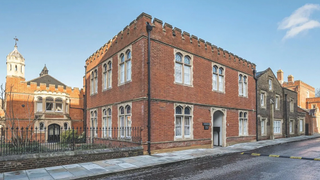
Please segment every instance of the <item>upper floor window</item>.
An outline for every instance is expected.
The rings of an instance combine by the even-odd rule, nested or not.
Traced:
[[[177,105],[175,108],[175,138],[179,139],[183,139],[192,138],[192,108],[191,106],[183,105]]]
[[[55,110],[57,112],[62,112],[63,110],[63,102],[61,98],[56,98],[55,101],[55,107],[56,105]]]
[[[176,53],[175,54],[175,73],[174,75],[175,79],[175,83],[177,83],[187,85],[192,85],[192,60],[191,56],[184,53],[178,52]]]
[[[42,97],[37,97],[36,106],[36,112],[43,112],[43,102],[41,101],[43,101]]]
[[[46,111],[49,112],[53,112],[54,107],[53,106],[54,102],[53,98],[49,97],[47,97],[46,100]]]
[[[239,136],[244,136],[248,135],[248,127],[247,129],[248,123],[248,113],[243,111],[240,111],[239,114]]]
[[[213,84],[212,84],[214,92],[215,91],[224,92],[224,77],[225,77],[224,75],[225,71],[223,67],[219,67],[218,65],[214,65],[213,67],[213,71],[212,78]]]
[[[90,83],[90,90],[91,88],[90,94],[92,95],[96,93],[98,93],[98,70],[96,69],[91,72]]]
[[[120,137],[123,138],[131,138],[131,127],[132,123],[131,114],[131,107],[130,105],[122,106],[122,104],[119,108],[119,118],[120,124],[119,122],[120,133]]]
[[[104,64],[103,67],[103,90],[109,89],[111,88],[112,72],[112,63],[110,59],[109,61]]]
[[[277,95],[275,97],[275,108],[276,110],[280,110],[280,97],[281,96]]]
[[[270,92],[272,89],[272,79],[269,79],[268,82]]]
[[[294,112],[294,102],[292,98],[290,100],[290,112]]]
[[[247,97],[248,95],[247,93],[248,89],[248,85],[247,87],[248,83],[247,76],[243,74],[239,74],[238,78],[239,82],[238,81],[239,85],[239,96]]]
[[[132,75],[131,68],[131,59],[132,61],[131,51],[132,50],[128,49],[124,52],[120,53],[119,60],[120,58],[119,65],[119,84],[123,84],[131,81],[131,73]]]
[[[262,92],[261,90],[260,97],[260,103],[261,107],[266,107],[266,92]]]

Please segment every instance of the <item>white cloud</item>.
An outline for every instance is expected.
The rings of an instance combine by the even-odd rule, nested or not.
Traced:
[[[320,6],[317,4],[306,4],[298,9],[294,12],[288,17],[284,18],[279,24],[278,29],[285,30],[287,30],[286,34],[283,39],[286,39],[294,37],[300,33],[304,31],[318,27],[320,27],[320,25],[319,21],[309,19],[311,13],[315,11],[316,10],[320,10]]]

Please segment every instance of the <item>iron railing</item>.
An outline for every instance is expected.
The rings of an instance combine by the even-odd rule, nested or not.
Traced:
[[[58,126],[48,126],[50,127],[36,128],[0,128],[0,156],[39,153],[80,150],[91,149],[119,148],[124,147],[141,146],[141,133],[142,129],[139,127],[123,127],[101,128],[71,128],[65,129]]]

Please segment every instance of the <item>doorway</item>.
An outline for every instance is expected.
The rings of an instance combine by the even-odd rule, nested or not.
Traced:
[[[48,142],[60,142],[60,126],[57,124],[52,124],[48,126]]]
[[[222,138],[223,132],[222,134],[223,129],[222,124],[223,126],[223,122],[224,114],[220,111],[216,111],[215,113],[214,111],[213,118],[213,145],[216,146],[222,146]]]

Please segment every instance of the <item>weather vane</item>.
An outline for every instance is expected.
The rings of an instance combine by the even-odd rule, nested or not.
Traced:
[[[18,39],[15,35],[15,38],[13,38],[15,41],[15,46],[17,46],[17,43]]]

